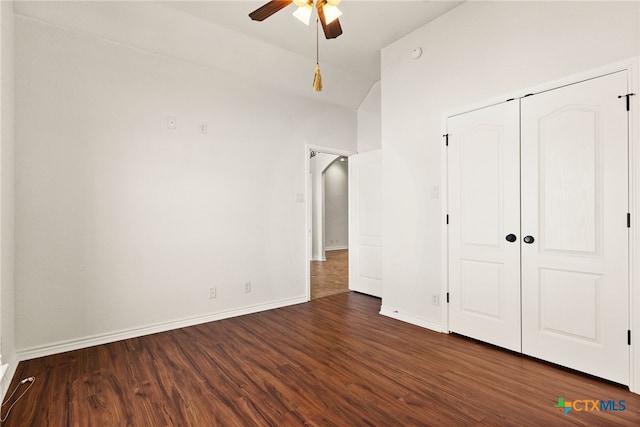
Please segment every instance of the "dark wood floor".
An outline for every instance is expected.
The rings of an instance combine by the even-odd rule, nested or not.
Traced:
[[[308,303],[51,356],[20,363],[11,390],[21,378],[36,376],[35,383],[9,416],[4,426],[303,426],[638,426],[640,419],[640,397],[620,387],[453,335],[440,334],[381,316],[379,299],[350,292],[317,299]],[[566,416],[553,407],[561,396],[566,400],[625,400],[626,411],[569,412]]]
[[[311,261],[311,299],[321,298],[327,296],[349,291],[348,284],[348,250],[334,250],[330,251],[326,251],[326,261]]]

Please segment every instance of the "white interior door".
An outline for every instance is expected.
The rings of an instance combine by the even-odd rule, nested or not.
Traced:
[[[627,72],[613,74],[523,98],[521,102],[522,116],[521,162],[522,182],[522,235],[534,237],[533,243],[522,243],[522,347],[524,353],[620,383],[629,384],[629,349],[626,338],[629,325],[628,300],[628,156],[627,113],[624,100],[617,97],[627,93]]]
[[[449,118],[447,124],[449,136],[448,162],[449,186],[449,322],[451,331],[516,351],[521,351],[520,326],[520,256],[519,105],[517,101],[511,101]]]
[[[350,217],[349,236],[349,289],[378,297],[382,297],[382,156],[381,149],[356,155],[349,156],[349,186],[350,200],[349,213]]]

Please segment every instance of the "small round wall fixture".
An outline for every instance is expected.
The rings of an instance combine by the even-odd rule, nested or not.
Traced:
[[[422,48],[420,47],[416,47],[412,50],[411,55],[414,60],[415,60],[419,59],[422,55]]]

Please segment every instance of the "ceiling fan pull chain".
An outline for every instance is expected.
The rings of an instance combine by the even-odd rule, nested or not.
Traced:
[[[317,60],[313,82],[314,91],[318,92],[322,91],[322,80],[320,72],[319,59],[319,28],[318,19],[316,16],[316,58]]]

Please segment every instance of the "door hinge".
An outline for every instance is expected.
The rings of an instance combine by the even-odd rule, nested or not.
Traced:
[[[631,214],[629,213],[627,213],[627,227],[630,228],[631,226]]]
[[[445,144],[448,148],[449,144],[449,134],[444,134],[443,136],[445,139]]]
[[[627,94],[618,96],[618,99],[625,98],[626,98],[626,111],[630,111],[630,97],[636,95],[633,93],[629,93]]]
[[[450,295],[448,291],[446,294],[446,303],[449,303],[450,299],[449,295]]]
[[[627,339],[628,337],[628,345],[631,345],[631,330],[628,330]]]

